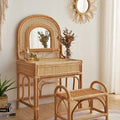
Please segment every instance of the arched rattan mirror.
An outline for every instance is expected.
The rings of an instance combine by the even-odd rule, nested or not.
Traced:
[[[61,53],[61,45],[57,39],[58,33],[60,33],[60,28],[56,21],[52,18],[48,16],[44,15],[32,15],[23,19],[20,23],[18,27],[17,36],[17,55],[18,59],[23,59],[24,57],[25,52],[26,54],[26,49],[29,49],[30,52],[34,52],[40,53],[44,52],[44,53],[48,52],[49,54],[50,52],[57,53]],[[47,41],[46,43],[44,42],[45,40]],[[49,38],[46,38],[47,37]]]
[[[97,8],[96,5],[96,0],[71,0],[70,6],[72,13],[73,20],[77,23],[85,23],[89,21],[91,20],[89,19],[92,19]]]

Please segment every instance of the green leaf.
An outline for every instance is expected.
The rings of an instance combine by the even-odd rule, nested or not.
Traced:
[[[8,79],[5,78],[4,82],[2,82],[1,75],[0,73],[0,97],[5,96],[6,96],[5,93],[7,91],[18,88],[16,87],[11,87],[14,83],[15,81],[12,82],[11,80],[13,79],[6,80]]]
[[[16,81],[11,82],[9,85],[3,87],[1,90],[2,94],[6,92],[7,91],[9,91],[7,89]]]
[[[4,94],[9,86],[5,86],[1,91],[1,94]]]
[[[13,87],[8,89],[5,91],[13,90],[11,89],[16,89],[18,87]]]
[[[0,80],[0,88],[1,86],[1,78]]]
[[[11,80],[6,80],[2,83],[1,88],[2,90],[3,88],[3,87],[7,85]]]
[[[0,96],[1,97],[6,97],[8,95],[4,94]]]
[[[0,92],[0,96],[4,96],[2,95],[6,92],[2,91]]]
[[[1,84],[1,89],[4,87],[7,81],[6,80],[2,83]]]

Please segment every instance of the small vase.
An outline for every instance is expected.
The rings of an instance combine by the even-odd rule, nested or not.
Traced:
[[[71,52],[69,47],[67,47],[66,50],[66,58],[69,58],[71,56]]]

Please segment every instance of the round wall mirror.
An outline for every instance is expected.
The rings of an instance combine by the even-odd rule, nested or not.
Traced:
[[[77,3],[77,8],[79,12],[84,13],[88,10],[89,4],[88,6],[88,1],[86,0],[78,0]]]
[[[71,0],[70,6],[71,12],[72,10],[72,14],[73,20],[77,23],[85,23],[89,21],[91,20],[89,19],[92,19],[94,15],[94,13],[97,9],[96,4],[96,0]]]
[[[51,48],[51,40],[50,31],[42,27],[37,27],[33,29],[30,33],[30,38],[29,36],[30,42],[30,49],[34,49],[47,48]]]

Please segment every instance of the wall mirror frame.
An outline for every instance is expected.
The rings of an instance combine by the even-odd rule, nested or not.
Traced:
[[[96,0],[71,0],[70,5],[71,12],[73,19],[73,21],[77,22],[75,23],[80,23],[80,24],[88,22],[94,17],[94,13],[95,13],[97,9],[96,4]],[[88,7],[86,8],[83,7]],[[81,8],[78,8],[79,7]]]

